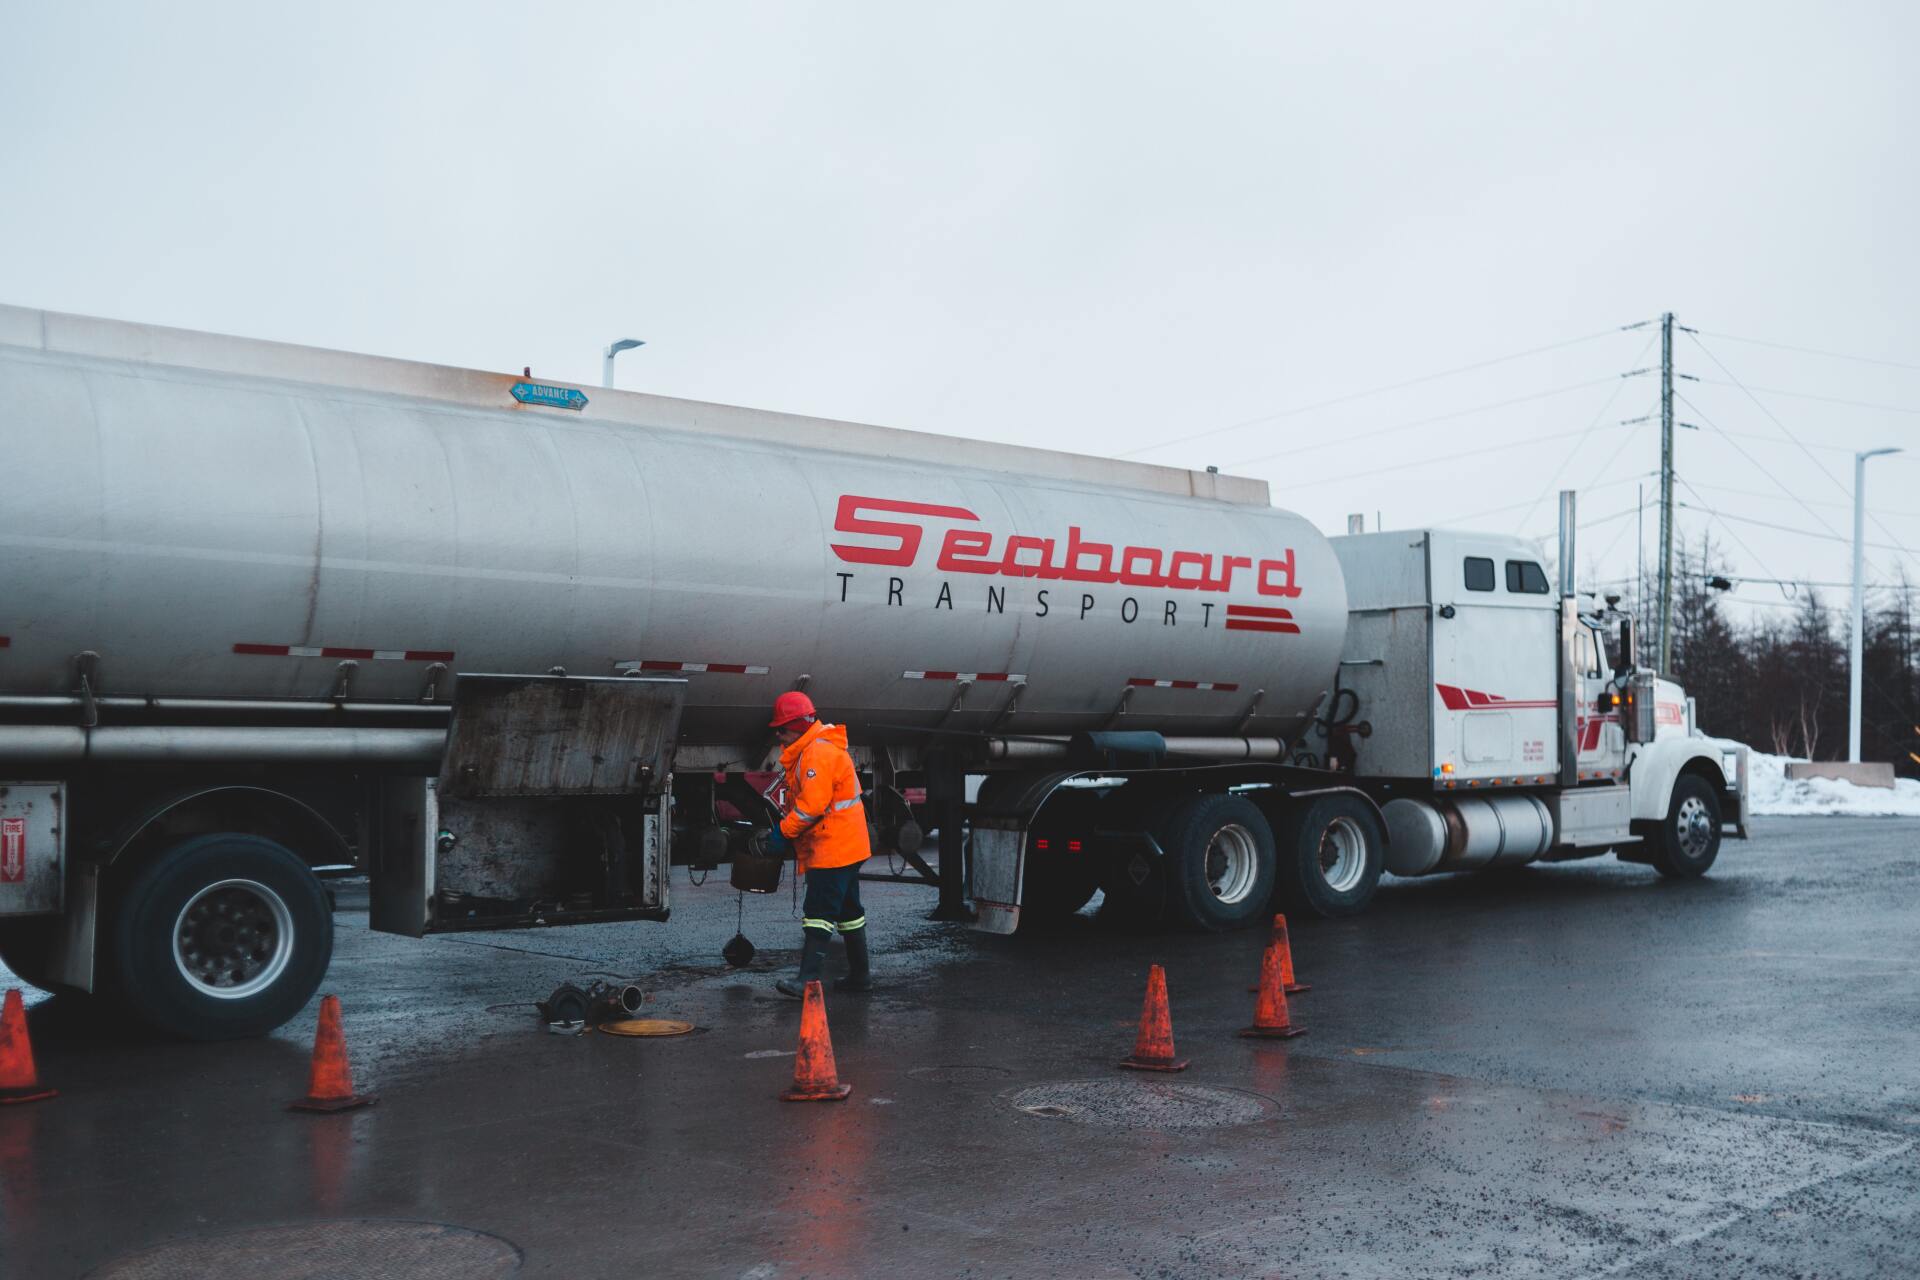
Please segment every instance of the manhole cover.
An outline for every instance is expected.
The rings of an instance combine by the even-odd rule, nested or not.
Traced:
[[[280,1280],[381,1280],[399,1275],[414,1280],[492,1280],[518,1272],[522,1259],[518,1248],[498,1237],[443,1224],[376,1220],[347,1220],[256,1228],[169,1242],[123,1257],[90,1274],[93,1280],[199,1280],[214,1276],[272,1276]]]
[[[908,1074],[917,1079],[938,1083],[959,1084],[996,1080],[1011,1074],[1007,1069],[988,1065],[953,1064],[922,1067],[910,1070]]]
[[[597,1029],[603,1033],[631,1037],[673,1037],[691,1033],[695,1028],[691,1022],[666,1019],[622,1019],[600,1023]]]
[[[1039,1085],[1014,1094],[1011,1105],[1033,1116],[1096,1126],[1150,1130],[1182,1130],[1254,1124],[1277,1113],[1276,1104],[1259,1095],[1231,1089],[1162,1081],[1078,1081]]]

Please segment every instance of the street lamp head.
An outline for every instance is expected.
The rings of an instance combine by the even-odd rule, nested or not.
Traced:
[[[1903,447],[1883,447],[1857,453],[1856,457],[1862,459],[1903,452]]]
[[[643,340],[627,338],[616,341],[605,349],[605,357],[610,358],[620,352],[645,345]]]

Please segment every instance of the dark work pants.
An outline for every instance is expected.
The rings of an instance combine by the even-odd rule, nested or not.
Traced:
[[[805,874],[806,885],[803,903],[803,929],[820,931],[828,935],[855,931],[865,927],[866,921],[859,895],[859,874],[865,861],[841,867],[808,869]]]

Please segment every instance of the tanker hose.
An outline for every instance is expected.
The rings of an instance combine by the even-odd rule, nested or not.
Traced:
[[[1315,717],[1312,723],[1313,730],[1331,745],[1335,732],[1348,726],[1359,713],[1360,701],[1357,692],[1341,685],[1341,673],[1337,670],[1326,717]],[[1292,762],[1307,767],[1318,767],[1321,761],[1318,753],[1296,749]],[[1342,698],[1348,701],[1343,715]]]

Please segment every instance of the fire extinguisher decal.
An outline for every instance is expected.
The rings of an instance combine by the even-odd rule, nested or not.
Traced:
[[[18,883],[25,880],[26,842],[26,823],[24,818],[0,818],[0,882]]]

